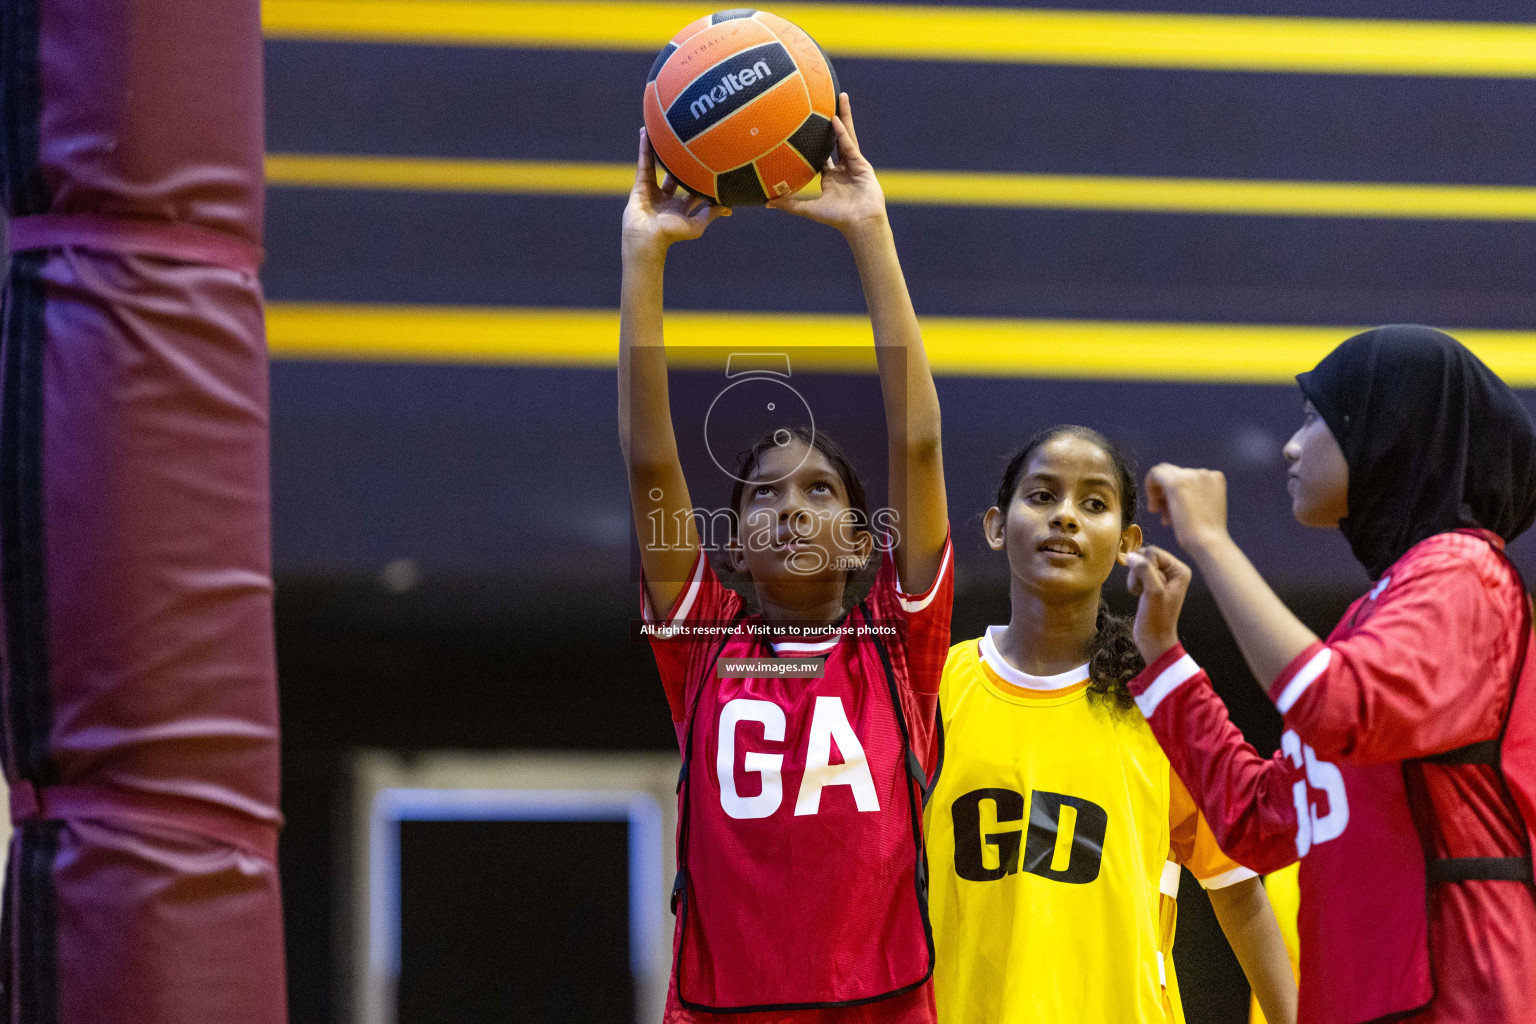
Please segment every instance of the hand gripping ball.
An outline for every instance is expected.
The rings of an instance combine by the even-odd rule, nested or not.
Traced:
[[[657,161],[690,192],[724,205],[762,204],[772,198],[794,194],[819,174],[835,143],[832,125],[839,89],[830,61],[811,37],[789,21],[764,11],[740,9],[718,12],[689,24],[662,49],[651,69],[644,96],[644,121]]]

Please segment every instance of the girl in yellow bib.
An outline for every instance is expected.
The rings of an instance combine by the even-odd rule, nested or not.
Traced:
[[[1110,442],[1089,428],[1064,425],[1037,436],[1011,460],[983,527],[988,545],[1007,556],[1010,572],[1011,620],[951,648],[940,687],[941,760],[926,807],[931,917],[936,947],[935,993],[940,1024],[1184,1024],[1171,953],[1181,864],[1205,885],[1222,926],[1271,1024],[1295,1024],[1296,988],[1273,912],[1256,875],[1223,855],[1125,687],[1142,667],[1127,622],[1109,613],[1100,593],[1114,566],[1139,546],[1133,468]]]

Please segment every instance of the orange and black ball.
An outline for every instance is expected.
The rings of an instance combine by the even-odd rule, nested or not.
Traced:
[[[831,123],[840,89],[828,57],[808,34],[787,20],[762,10],[739,9],[718,12],[689,24],[662,49],[652,67],[644,96],[644,121],[658,162],[690,192],[725,205],[758,204],[799,191],[819,174],[835,143]]]

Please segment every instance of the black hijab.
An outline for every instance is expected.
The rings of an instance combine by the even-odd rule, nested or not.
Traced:
[[[1339,523],[1358,560],[1376,580],[1412,546],[1430,536],[1463,527],[1483,527],[1511,541],[1536,520],[1536,431],[1524,406],[1508,386],[1453,337],[1423,326],[1389,325],[1359,334],[1342,343],[1312,370],[1297,376],[1298,383],[1338,441],[1349,467],[1348,516]]]

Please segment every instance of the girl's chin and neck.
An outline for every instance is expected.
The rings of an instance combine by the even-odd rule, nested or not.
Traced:
[[[1014,576],[1009,620],[998,643],[1002,654],[1016,669],[1039,676],[1050,676],[1071,670],[1086,661],[1098,632],[1098,612],[1103,585],[1089,587],[1064,585],[1058,581],[1046,583]]]
[[[769,622],[819,623],[828,624],[835,622],[845,614],[846,580],[841,578],[811,578],[773,581],[753,578],[754,591],[764,619]]]
[[[1102,596],[1103,584],[1087,587],[1064,586],[1054,581],[1044,582],[1015,576],[1011,602],[1015,618],[1021,611],[1031,615],[1070,616],[1081,612],[1082,608],[1091,608],[1096,612]]]
[[[1293,498],[1291,510],[1293,518],[1300,526],[1318,530],[1334,530],[1341,529],[1343,520],[1347,514],[1347,495],[1327,496],[1326,500],[1313,500],[1311,495],[1299,494]]]

